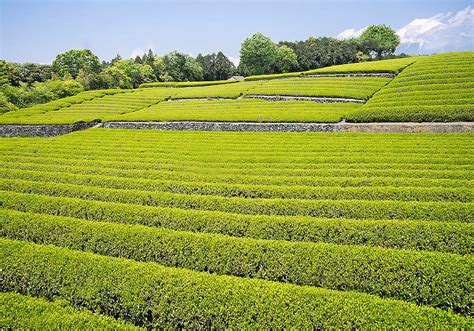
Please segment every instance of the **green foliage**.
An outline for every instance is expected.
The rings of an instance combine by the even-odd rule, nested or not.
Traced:
[[[255,75],[272,73],[272,66],[277,58],[278,49],[269,37],[267,37],[260,33],[256,33],[243,41],[241,45],[240,54],[240,66],[245,74]]]
[[[43,83],[35,83],[30,87],[23,83],[19,87],[15,87],[8,85],[1,90],[8,100],[10,102],[19,108],[23,108],[30,107],[34,105],[49,102],[49,101],[74,95],[84,91],[83,85],[73,80],[49,80]]]
[[[165,76],[169,76],[172,80],[177,82],[192,81],[198,81],[203,79],[203,69],[200,64],[189,55],[181,53],[176,51],[169,53],[162,57],[162,61],[164,73]]]
[[[196,57],[196,61],[200,64],[203,69],[203,79],[207,81],[224,80],[228,79],[234,74],[236,69],[235,66],[222,52],[218,52],[217,55],[215,53],[206,55],[204,56],[200,54]]]
[[[0,114],[12,111],[14,111],[18,110],[16,106],[9,102],[8,98],[2,93],[0,91]]]
[[[356,122],[439,122],[462,121],[474,121],[474,100],[472,92],[474,86],[472,82],[474,75],[474,56],[472,52],[463,53],[449,53],[417,58],[416,62],[409,66],[386,86],[374,95],[364,107],[359,112],[350,114],[346,119]],[[390,61],[402,61],[400,60],[386,60]]]
[[[93,54],[90,50],[71,50],[64,53],[58,54],[52,64],[52,68],[53,72],[63,77],[69,75],[74,79],[79,74],[79,70],[82,69],[88,74],[93,73],[99,73],[101,68],[101,64],[97,56]]]
[[[292,49],[284,45],[278,47],[277,52],[273,66],[274,68],[274,72],[279,73],[284,73],[296,70],[298,67],[297,57]]]
[[[375,54],[378,59],[382,59],[383,57],[394,53],[396,49],[400,43],[400,39],[395,30],[386,25],[371,25],[365,30],[359,38],[359,41],[363,50],[369,54]]]
[[[282,241],[269,241],[167,230],[136,225],[132,226],[79,220],[0,210],[3,221],[0,227],[2,237],[58,246],[147,262],[156,262],[163,265],[237,276],[270,280],[333,289],[351,290],[409,301],[419,304],[429,305],[470,315],[469,286],[463,286],[470,282],[469,270],[474,268],[474,258],[467,256],[463,257],[453,254],[407,251],[318,243],[289,243]],[[120,250],[120,247],[133,247],[133,249]],[[412,277],[417,273],[424,276],[417,278]],[[420,293],[415,298],[411,293]]]
[[[0,60],[0,90],[2,90],[4,86],[11,84],[8,77],[9,75],[7,64],[4,60]]]
[[[30,86],[37,82],[45,82],[48,80],[52,79],[52,70],[51,65],[40,64],[32,63],[25,63],[21,64],[17,63],[7,63],[8,70],[8,74],[11,85],[16,86],[20,86],[21,82],[28,84]]]
[[[126,324],[113,318],[101,315],[84,310],[74,309],[65,299],[57,299],[53,301],[21,295],[17,293],[0,293],[0,305],[2,312],[0,319],[0,325],[6,329],[22,329],[73,330],[95,329],[108,330],[133,330],[139,329],[131,324]]]
[[[112,85],[117,83],[120,85],[113,85],[110,87],[132,88],[136,88],[141,85],[139,84],[151,82],[156,80],[152,67],[146,64],[137,63],[132,60],[120,60],[110,67],[104,72],[112,77]]]
[[[280,42],[279,46],[285,45],[293,50],[296,55],[298,64],[297,70],[308,70],[335,65],[357,62],[359,60],[357,55],[359,48],[358,43],[353,40],[346,40],[342,41],[334,38],[319,38],[311,37],[304,41],[288,42]]]
[[[226,276],[218,276],[181,269],[168,268],[152,263],[141,263],[130,260],[106,257],[59,248],[1,239],[1,255],[0,264],[3,274],[2,290],[29,293],[48,299],[59,296],[94,311],[105,313],[148,328],[167,328],[179,326],[185,328],[209,327],[214,328],[286,328],[290,327],[305,328],[318,328],[343,327],[360,328],[374,326],[421,328],[462,327],[468,328],[470,320],[455,314],[437,309],[422,307],[402,301],[388,300],[365,294],[338,291]]]

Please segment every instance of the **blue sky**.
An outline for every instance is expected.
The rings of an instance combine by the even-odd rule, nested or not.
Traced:
[[[73,49],[91,49],[100,59],[110,59],[118,53],[125,58],[151,48],[159,55],[176,50],[194,55],[222,51],[237,62],[241,41],[255,32],[262,32],[277,42],[281,40],[303,40],[311,36],[329,36],[343,38],[359,35],[366,26],[373,24],[388,24],[398,31],[404,42],[398,50],[414,53],[431,53],[448,51],[473,50],[474,33],[473,28],[474,11],[470,6],[473,1],[455,0],[413,0],[369,1],[363,0],[329,1],[267,0],[213,1],[187,0],[163,1],[140,0],[134,1],[86,0],[0,0],[0,58],[8,61],[50,63],[58,53]]]

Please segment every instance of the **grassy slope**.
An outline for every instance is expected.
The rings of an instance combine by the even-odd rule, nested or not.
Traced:
[[[186,100],[180,101],[162,102],[145,109],[136,112],[114,117],[110,119],[122,121],[236,121],[261,122],[339,122],[343,116],[353,111],[356,111],[363,105],[351,103],[329,103],[319,104],[307,101],[283,101],[271,102],[255,99],[238,99],[236,100]]]
[[[359,112],[350,114],[347,120],[359,122],[376,122],[381,121],[400,122],[411,121],[420,122],[425,121],[429,122],[470,121],[474,121],[474,52],[449,53],[420,58],[396,77],[393,81],[377,93],[373,97]]]
[[[472,264],[472,194],[468,188],[472,174],[472,134],[418,134],[258,133],[184,132],[92,129],[54,138],[7,138],[0,140],[0,197],[1,236],[25,241],[1,240],[6,291],[29,292],[44,298],[60,297],[89,309],[150,326],[175,326],[258,327],[394,327],[468,327],[472,324],[470,298]],[[24,241],[69,247],[65,249],[28,244]],[[147,263],[115,258],[111,256],[154,262]],[[195,271],[212,271],[219,276]]]

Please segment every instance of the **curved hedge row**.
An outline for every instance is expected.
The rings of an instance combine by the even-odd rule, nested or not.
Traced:
[[[220,274],[254,278],[341,290],[365,292],[383,297],[390,297],[423,305],[428,305],[470,315],[472,302],[469,297],[474,285],[470,276],[474,266],[474,257],[442,253],[422,252],[318,243],[290,243],[283,241],[268,241],[175,231],[141,226],[92,222],[80,220],[0,210],[0,233],[2,237],[58,246],[141,261],[157,262],[164,265]]]
[[[1,239],[0,260],[3,281],[1,285],[2,291],[13,291],[28,292],[47,299],[59,296],[68,300],[74,305],[121,318],[139,326],[162,328],[311,328],[365,328],[369,327],[408,328],[472,328],[472,320],[444,311],[353,292],[343,292],[225,276],[217,276],[187,270],[170,268],[151,263],[143,263],[57,248]]]
[[[15,293],[0,293],[0,307],[1,311],[0,320],[0,325],[2,329],[11,330],[94,330],[138,330],[139,328],[131,324],[127,324],[110,317],[101,315],[84,310],[78,310],[69,305],[67,301],[58,299],[52,302],[44,299],[25,296]]]
[[[0,174],[0,178],[11,179],[21,179],[31,181],[60,183],[108,188],[158,192],[165,192],[191,195],[192,194],[231,197],[258,198],[269,199],[282,198],[280,199],[343,200],[353,199],[362,200],[380,200],[419,201],[428,202],[432,201],[449,202],[473,202],[473,191],[467,187],[447,188],[440,188],[373,186],[369,188],[363,187],[349,187],[327,186],[316,187],[302,186],[294,186],[290,187],[284,186],[236,184],[221,184],[205,182],[185,182],[173,180],[159,180],[135,178],[127,178],[98,175],[88,175],[38,171],[28,171],[3,169]]]
[[[327,200],[273,199],[209,196],[147,191],[101,188],[88,186],[47,182],[41,182],[40,186],[37,182],[18,179],[0,179],[0,190],[7,190],[25,193],[32,193],[56,196],[78,197],[83,199],[138,204],[150,206],[170,207],[188,209],[200,209],[245,214],[254,214],[292,216],[301,216],[364,219],[368,218],[383,219],[406,219],[436,221],[463,222],[474,222],[474,203],[468,202],[428,202],[385,200]]]
[[[474,121],[474,111],[473,96],[474,86],[473,82],[474,72],[474,56],[472,51],[462,53],[448,53],[419,58],[416,62],[401,73],[385,87],[374,95],[358,112],[348,114],[346,120],[356,122],[405,122],[409,121],[426,122]]]
[[[293,241],[322,242],[350,245],[362,245],[404,249],[436,251],[463,254],[471,254],[474,250],[474,224],[454,222],[446,222],[398,220],[359,220],[282,216],[250,215],[234,214],[210,211],[155,207],[85,200],[74,198],[57,197],[1,191],[0,198],[0,207],[22,211],[73,217],[96,221],[130,224],[139,224],[176,230],[222,234],[240,237]]]
[[[192,182],[221,183],[236,184],[290,186],[308,186],[313,187],[328,186],[351,187],[370,187],[377,186],[382,187],[386,186],[401,187],[426,187],[465,188],[470,181],[457,179],[436,179],[424,178],[376,176],[331,177],[319,175],[315,176],[278,176],[235,174],[199,174],[194,172],[184,171],[154,170],[128,169],[120,169],[108,167],[104,165],[100,167],[93,166],[89,164],[75,165],[49,164],[35,163],[24,161],[20,163],[6,163],[2,164],[1,171],[8,171],[14,169],[33,171],[54,172],[58,172],[68,174],[101,175],[116,177],[120,177],[126,179],[149,179],[181,182],[185,181]]]

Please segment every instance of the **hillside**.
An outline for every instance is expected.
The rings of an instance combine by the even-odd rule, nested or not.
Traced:
[[[353,64],[282,76],[255,76],[243,81],[167,83],[152,84],[133,90],[97,90],[0,116],[1,128],[20,128],[13,138],[0,138],[0,325],[18,329],[305,329],[473,329],[474,217],[472,123],[379,123],[349,124],[355,126],[466,126],[463,133],[296,132],[262,132],[178,131],[174,125],[165,130],[152,129],[141,121],[201,121],[227,121],[226,125],[297,126],[342,126],[348,123],[316,124],[312,122],[367,121],[473,121],[473,53],[456,53]],[[93,123],[58,127],[82,127],[78,131],[50,137],[24,137],[22,129],[48,130],[55,126],[7,125],[12,124],[63,124],[83,121],[135,125],[141,129],[106,128]]]
[[[53,138],[1,138],[0,211],[2,290],[46,299],[63,298],[71,305],[118,318],[142,327],[260,327],[353,327],[468,328],[472,325],[471,286],[473,226],[472,190],[468,188],[472,175],[472,134],[250,133],[148,131],[144,130],[91,129]],[[16,316],[40,313],[30,308],[32,302],[16,308]]]
[[[84,92],[78,95],[25,109],[0,115],[0,124],[60,124],[96,121],[237,121],[260,122],[338,122],[344,119],[349,122],[403,122],[407,121],[424,122],[474,121],[473,89],[474,85],[474,52],[463,53],[449,53],[431,56],[378,61],[337,66],[299,73],[247,77],[243,82],[154,83],[136,90],[112,90]],[[300,97],[304,100],[282,101],[285,97],[289,98]],[[260,98],[273,99],[273,102],[258,100]],[[184,102],[179,99],[191,99]]]

